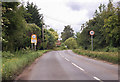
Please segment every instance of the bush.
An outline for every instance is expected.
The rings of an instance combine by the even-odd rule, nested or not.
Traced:
[[[64,43],[62,43],[60,47],[61,50],[63,50],[67,49],[67,45],[66,47]]]
[[[65,46],[66,44],[67,48],[72,49],[76,49],[77,47],[77,43],[75,39],[71,37],[72,38],[68,38],[65,42]]]
[[[109,47],[109,46],[105,48],[104,47],[103,51],[108,52],[118,52],[118,48],[113,47]]]

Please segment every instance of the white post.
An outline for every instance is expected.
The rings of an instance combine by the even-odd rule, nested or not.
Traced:
[[[35,47],[35,51],[36,51],[36,47],[37,43],[34,43]]]

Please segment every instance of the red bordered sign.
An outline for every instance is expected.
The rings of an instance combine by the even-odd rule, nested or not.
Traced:
[[[90,32],[90,35],[94,35],[95,33],[92,29]]]

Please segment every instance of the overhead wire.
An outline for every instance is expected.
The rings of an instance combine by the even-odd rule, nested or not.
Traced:
[[[72,24],[62,20],[56,19],[52,17],[48,16],[44,14],[45,17],[52,20],[63,24],[70,25],[75,25],[80,26],[80,24]]]

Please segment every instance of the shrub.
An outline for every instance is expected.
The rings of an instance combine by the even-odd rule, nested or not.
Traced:
[[[67,45],[66,47],[64,43],[62,43],[60,47],[61,50],[63,50],[67,49]]]
[[[65,46],[66,44],[67,48],[72,49],[76,49],[77,47],[77,43],[75,39],[71,37],[72,38],[68,38],[65,42]]]

